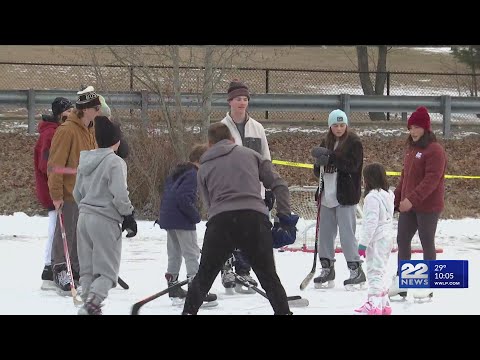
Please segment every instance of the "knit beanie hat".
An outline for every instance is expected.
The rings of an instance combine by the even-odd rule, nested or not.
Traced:
[[[228,101],[229,101],[239,96],[246,96],[250,101],[250,95],[248,87],[243,83],[237,79],[235,79],[230,82],[229,87],[227,92],[228,94]]]
[[[337,124],[341,124],[343,123],[348,126],[348,120],[347,116],[345,112],[339,109],[336,109],[329,114],[328,121],[328,123],[329,129],[332,125]]]
[[[88,86],[87,88],[81,91],[77,92],[78,98],[76,102],[76,108],[79,109],[83,109],[92,108],[96,106],[100,106],[101,105],[98,94],[95,92],[93,86]]]
[[[99,148],[107,148],[117,143],[120,139],[121,135],[121,131],[119,125],[114,123],[110,121],[108,117],[104,116],[96,116],[94,121],[95,131],[95,136],[97,144]]]
[[[426,107],[421,106],[417,108],[415,112],[412,113],[408,120],[407,126],[409,130],[412,125],[414,125],[419,126],[427,131],[431,131],[431,122],[430,117],[428,111]]]
[[[61,114],[65,111],[69,109],[74,107],[71,101],[63,97],[56,97],[52,103],[52,111],[53,117],[56,117]]]

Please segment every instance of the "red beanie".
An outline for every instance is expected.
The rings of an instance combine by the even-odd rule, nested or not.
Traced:
[[[412,125],[415,125],[419,127],[421,127],[427,131],[431,131],[431,122],[430,117],[428,111],[426,107],[420,106],[422,107],[417,108],[415,112],[413,112],[408,120],[407,126],[409,130]]]

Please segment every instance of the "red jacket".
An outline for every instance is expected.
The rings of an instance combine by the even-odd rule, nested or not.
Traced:
[[[38,130],[40,134],[34,149],[34,164],[36,183],[36,194],[39,201],[47,210],[54,210],[54,206],[49,193],[47,171],[47,165],[51,143],[53,137],[56,130],[59,125],[58,123],[43,120],[39,123]]]
[[[404,164],[400,180],[395,192],[395,207],[398,207],[401,200],[408,198],[413,206],[411,210],[421,212],[441,212],[444,208],[444,194],[445,190],[444,179],[447,161],[445,152],[442,146],[436,142],[432,142],[425,148],[414,146],[410,146],[406,151],[404,159]]]

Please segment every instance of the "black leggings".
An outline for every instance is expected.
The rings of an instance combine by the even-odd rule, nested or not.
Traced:
[[[426,212],[420,212],[410,211],[406,212],[400,213],[398,224],[397,240],[398,248],[398,260],[411,260],[411,241],[418,229],[419,236],[423,251],[423,260],[436,260],[435,241],[435,234],[440,213]]]

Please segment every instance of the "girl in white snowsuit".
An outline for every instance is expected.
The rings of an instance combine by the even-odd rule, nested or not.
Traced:
[[[365,195],[363,209],[363,224],[358,249],[358,255],[366,257],[368,288],[368,298],[365,304],[356,310],[356,312],[370,315],[391,315],[391,309],[388,296],[388,286],[386,273],[389,257],[393,247],[393,237],[391,233],[394,208],[394,195],[392,191],[388,189],[388,184],[384,167],[380,164],[374,163],[365,167],[363,172],[365,191]]]

